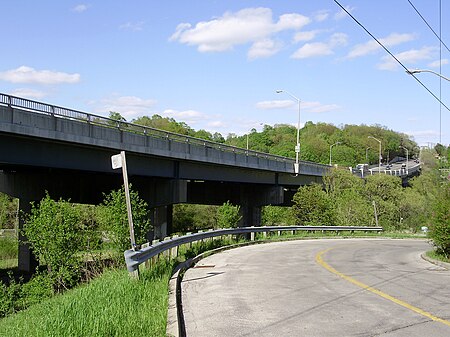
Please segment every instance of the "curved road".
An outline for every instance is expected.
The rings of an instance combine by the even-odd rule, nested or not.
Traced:
[[[341,240],[316,240],[283,242],[254,245],[230,250],[208,257],[186,272],[182,283],[183,295],[183,308],[188,336],[340,336],[450,336],[450,271],[421,259],[420,254],[431,249],[426,240],[345,239]]]

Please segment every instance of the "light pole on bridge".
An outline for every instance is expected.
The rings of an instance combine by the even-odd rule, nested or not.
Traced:
[[[294,166],[294,171],[297,176],[299,172],[299,164],[300,144],[300,110],[301,100],[289,92],[284,90],[276,90],[276,93],[286,93],[298,102],[298,115],[297,134],[297,142],[295,147],[296,159]]]
[[[379,159],[378,170],[378,174],[382,173],[381,172],[381,140],[378,139],[372,136],[369,136],[367,137],[375,140],[378,142],[379,142]]]

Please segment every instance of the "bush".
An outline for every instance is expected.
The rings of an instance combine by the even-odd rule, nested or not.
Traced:
[[[32,249],[39,261],[40,265],[46,265],[49,273],[54,280],[55,290],[59,290],[73,286],[78,281],[80,274],[79,268],[81,262],[77,253],[80,249],[82,238],[80,222],[80,217],[77,209],[71,204],[61,199],[57,202],[51,199],[48,193],[37,206],[33,204],[30,214],[26,220],[24,226],[24,232]]]
[[[131,248],[130,237],[124,186],[120,190],[112,191],[106,195],[102,205],[99,207],[97,215],[98,220],[103,228],[110,233],[115,248],[121,252]],[[148,241],[146,236],[151,228],[150,215],[147,207],[147,203],[140,198],[137,192],[132,190],[130,184],[130,195],[136,245],[140,245]]]
[[[217,225],[221,228],[233,228],[237,227],[238,224],[242,217],[239,215],[240,207],[238,206],[234,206],[228,201],[218,208],[217,213]]]
[[[431,226],[430,230],[429,235],[435,247],[437,248],[438,252],[446,256],[447,260],[450,256],[450,184],[448,183],[441,187],[441,192],[438,197],[436,201],[431,219]]]
[[[297,225],[334,225],[334,212],[332,200],[325,191],[323,191],[321,185],[314,184],[300,187],[293,197],[293,203],[292,210],[295,217]]]

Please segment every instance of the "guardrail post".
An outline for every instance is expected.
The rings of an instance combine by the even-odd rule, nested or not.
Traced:
[[[163,252],[163,256],[167,258],[167,256],[170,260],[171,256],[171,249],[169,249]],[[162,240],[165,241],[167,241],[171,239],[170,237],[166,237]]]
[[[253,231],[251,232],[250,233],[250,241],[255,241],[255,232]],[[251,226],[251,228],[254,228],[254,226]]]
[[[172,258],[174,258],[178,257],[178,246],[176,246],[171,249],[171,254],[170,254]],[[179,237],[178,235],[174,235],[173,237],[172,235],[172,239],[175,239]]]
[[[157,264],[155,263],[157,263],[159,259],[159,255],[157,255],[151,258],[151,264],[152,266]],[[152,240],[152,246],[160,242],[158,239],[154,239],[156,240]]]

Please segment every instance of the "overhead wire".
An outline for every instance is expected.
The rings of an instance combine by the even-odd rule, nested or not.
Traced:
[[[416,12],[424,22],[434,34],[438,39],[443,46],[450,52],[450,50],[448,46],[442,41],[441,36],[441,23],[440,26],[440,34],[438,35],[435,31],[423,16],[410,0],[408,0],[409,3]],[[439,7],[440,16],[441,18],[441,1],[440,3],[440,9]]]
[[[391,52],[360,22],[343,6],[336,0],[332,0],[348,15],[373,39],[400,65],[407,73],[409,73],[409,69]],[[450,108],[439,98],[422,82],[413,74],[410,75],[430,94],[443,106],[450,112]]]

